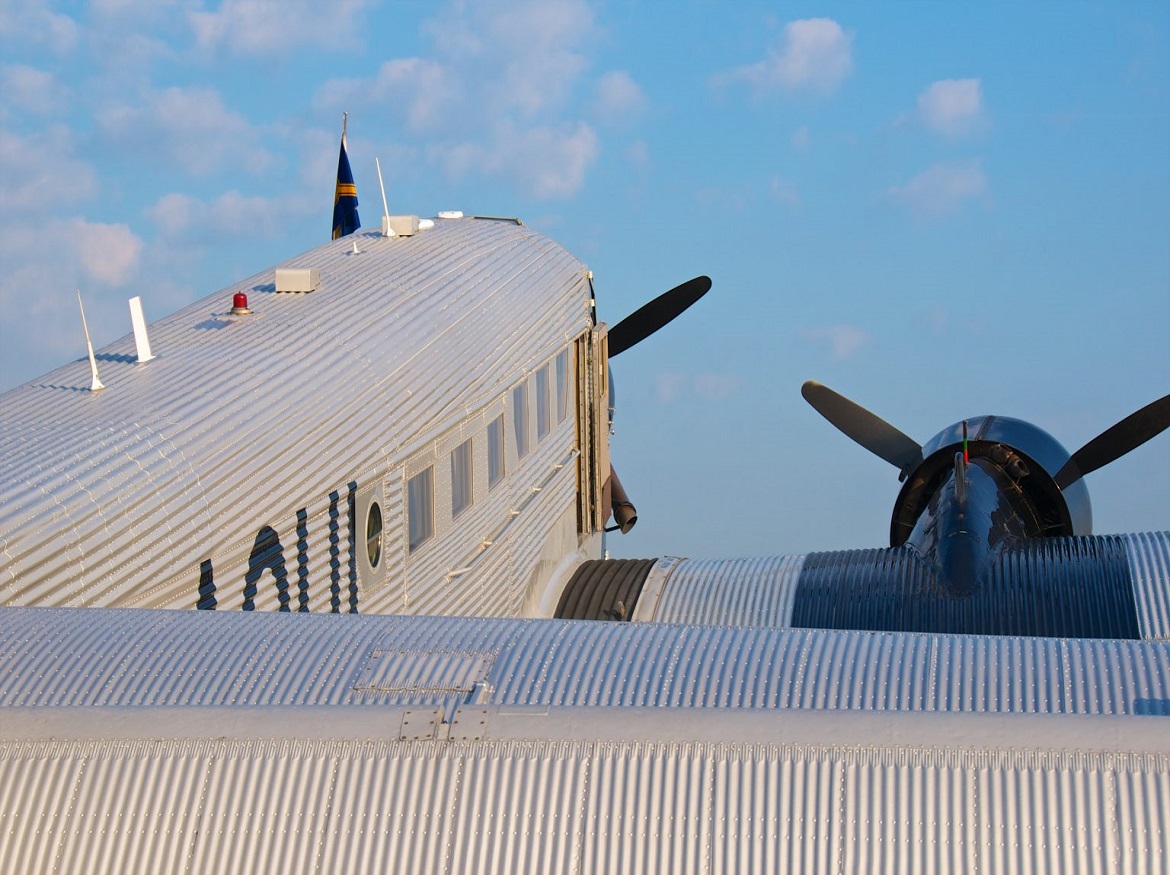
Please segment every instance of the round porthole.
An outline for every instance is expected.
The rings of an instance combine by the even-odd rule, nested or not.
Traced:
[[[367,516],[366,537],[367,551],[370,567],[376,569],[380,560],[382,549],[383,520],[379,504],[375,501],[370,504]]]

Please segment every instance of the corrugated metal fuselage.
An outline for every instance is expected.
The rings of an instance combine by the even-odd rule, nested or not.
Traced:
[[[272,270],[244,280],[150,326],[155,360],[138,364],[130,336],[98,351],[104,391],[89,392],[89,365],[80,360],[0,396],[0,600],[2,604],[437,613],[514,614],[567,555],[597,555],[598,542],[578,527],[577,349],[592,333],[589,274],[576,257],[517,222],[464,219],[438,220],[433,228],[405,238],[359,233],[295,257],[279,267],[316,269],[320,284],[312,292],[277,292]],[[413,548],[408,516],[410,479],[429,470],[429,500],[415,514],[429,518]],[[354,520],[375,499],[379,505],[382,548],[375,568],[368,563],[366,518]],[[237,292],[248,294],[251,315],[229,313]],[[452,454],[469,440],[457,470]],[[495,421],[504,442],[488,440]],[[522,421],[515,408],[522,400],[529,405]]]
[[[1170,852],[1170,644],[1164,641],[1106,641],[467,618],[5,609],[0,621],[0,864],[9,872],[239,871],[598,872],[1160,872]]]

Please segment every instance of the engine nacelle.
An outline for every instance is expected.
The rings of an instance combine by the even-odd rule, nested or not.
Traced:
[[[968,452],[971,459],[985,459],[999,468],[1019,488],[1021,500],[1031,509],[1030,536],[1091,535],[1092,515],[1088,491],[1083,479],[1078,479],[1062,491],[1057,485],[1054,476],[1072,456],[1055,438],[1029,422],[1003,416],[983,416],[966,420]],[[953,473],[955,453],[962,450],[964,422],[959,422],[941,431],[922,447],[923,462],[908,475],[896,501],[891,519],[890,544],[896,547],[905,543],[931,499]]]

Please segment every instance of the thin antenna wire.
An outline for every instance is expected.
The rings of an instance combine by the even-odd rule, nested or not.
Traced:
[[[380,163],[377,157],[375,159],[377,171],[382,197],[384,209],[383,236],[396,236],[390,226],[388,208],[382,174],[380,168]]]
[[[96,361],[88,329],[79,288],[77,294],[86,341],[88,356],[91,369],[92,381],[90,391],[95,392],[105,388],[99,379]]]

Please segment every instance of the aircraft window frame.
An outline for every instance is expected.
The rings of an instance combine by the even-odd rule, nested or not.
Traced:
[[[450,451],[451,497],[451,510],[452,520],[474,504],[474,471],[473,438],[469,437]]]
[[[549,377],[549,365],[546,363],[535,372],[534,381],[536,400],[535,405],[536,409],[535,413],[537,436],[537,442],[543,440],[551,430],[551,408],[549,392],[550,388]]]
[[[511,393],[512,409],[512,414],[515,436],[516,454],[517,460],[523,459],[531,449],[529,430],[530,417],[529,402],[528,381],[524,380],[520,384],[513,388]]]
[[[413,553],[433,538],[435,534],[435,518],[434,507],[435,488],[434,465],[429,465],[407,480],[408,516],[408,553]]]
[[[370,502],[366,515],[366,543],[367,557],[371,569],[377,572],[383,553],[382,543],[384,530],[384,522],[380,503],[376,500]]]
[[[559,425],[565,421],[568,415],[568,348],[558,353],[555,360],[557,423]]]
[[[504,479],[506,472],[506,452],[504,414],[501,413],[487,424],[487,462],[488,484],[489,490],[493,488]]]

